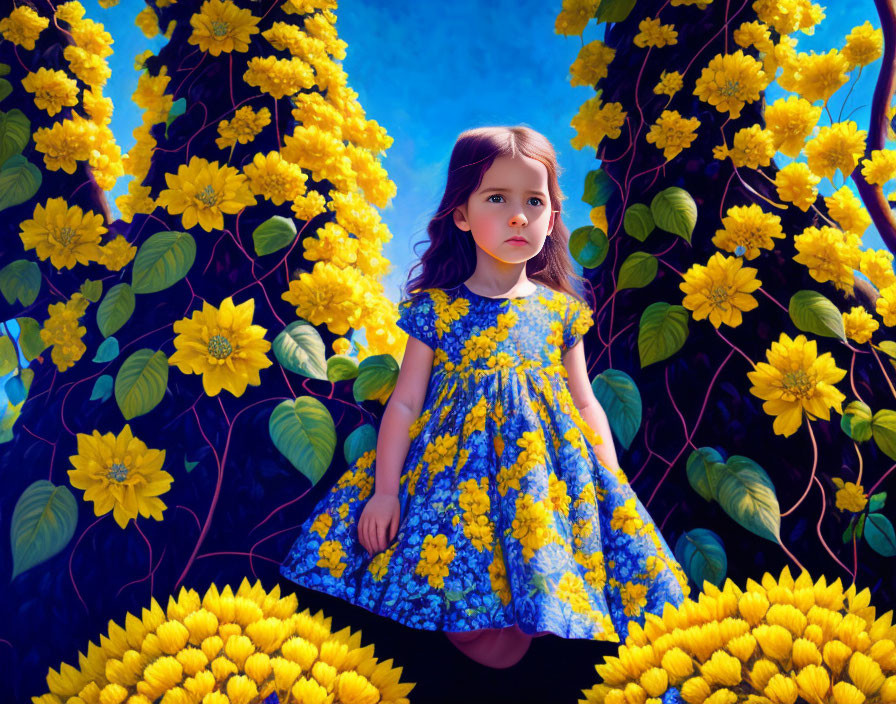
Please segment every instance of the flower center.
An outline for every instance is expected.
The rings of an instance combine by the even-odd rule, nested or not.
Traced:
[[[728,301],[729,295],[727,287],[723,286],[719,286],[711,289],[710,295],[710,299],[715,307],[721,310],[727,310],[728,308],[726,304]]]
[[[127,466],[121,463],[116,462],[111,466],[107,472],[107,477],[120,483],[125,481],[127,479],[129,471]]]
[[[217,37],[221,37],[227,35],[230,30],[230,27],[228,23],[217,20],[211,22],[212,33]]]
[[[203,190],[196,195],[197,200],[209,207],[214,206],[217,201],[218,196],[212,185],[207,185]]]
[[[783,377],[784,388],[798,396],[804,397],[808,397],[815,385],[806,373],[805,369],[798,369],[786,373]]]
[[[208,351],[215,359],[225,359],[232,354],[233,350],[231,343],[224,335],[216,335],[211,337],[208,344]]]
[[[69,245],[72,239],[78,231],[73,228],[65,226],[56,231],[56,236],[59,241],[64,245]]]
[[[720,88],[720,94],[731,97],[738,95],[740,89],[739,86],[739,81],[728,79],[724,86]]]

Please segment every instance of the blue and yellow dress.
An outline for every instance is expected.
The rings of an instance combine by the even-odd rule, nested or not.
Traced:
[[[463,284],[453,289],[426,289],[400,303],[398,326],[436,351],[423,411],[409,428],[410,445],[399,481],[400,527],[387,549],[371,558],[358,540],[357,523],[375,482],[375,449],[357,458],[310,514],[281,568],[281,574],[300,585],[329,594],[413,628],[454,632],[518,625],[526,633],[550,632],[565,638],[619,641],[626,638],[629,619],[644,625],[646,611],[661,615],[666,601],[678,606],[689,592],[686,575],[622,471],[612,471],[600,463],[593,448],[602,441],[580,415],[569,392],[561,356],[593,325],[593,310],[578,299],[538,283],[536,292],[521,298],[493,298],[476,295]]]

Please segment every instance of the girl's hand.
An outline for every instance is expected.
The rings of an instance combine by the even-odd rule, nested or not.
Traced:
[[[374,493],[365,506],[360,517],[358,525],[358,533],[359,541],[371,557],[376,553],[383,551],[392,540],[397,532],[400,516],[400,504],[397,496],[378,493]]]

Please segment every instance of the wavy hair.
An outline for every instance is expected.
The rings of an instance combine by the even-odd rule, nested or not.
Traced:
[[[526,273],[528,278],[584,301],[573,283],[586,281],[575,272],[568,248],[569,231],[562,219],[562,201],[566,199],[559,186],[558,175],[562,170],[557,161],[554,148],[544,135],[526,126],[470,128],[460,134],[451,154],[446,185],[438,210],[427,225],[428,247],[410,271],[404,289],[403,298],[416,295],[428,288],[455,289],[474,272],[476,265],[476,246],[472,236],[458,228],[453,219],[453,210],[467,202],[470,196],[481,184],[484,174],[499,156],[514,157],[521,155],[538,160],[546,166],[548,177],[548,193],[552,207],[556,212],[553,228],[541,251],[526,263]],[[423,270],[416,276],[410,276],[420,266]],[[423,239],[414,246],[415,254],[418,245],[427,241]]]

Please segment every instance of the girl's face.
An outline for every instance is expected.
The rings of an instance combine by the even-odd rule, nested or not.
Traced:
[[[453,214],[455,223],[459,229],[471,232],[480,256],[484,253],[501,262],[512,264],[524,263],[539,253],[554,225],[554,216],[548,194],[548,174],[546,166],[538,160],[521,155],[512,158],[504,156],[496,158],[484,175],[479,188],[472,193],[465,204],[457,207]],[[512,238],[523,240],[517,244]]]

